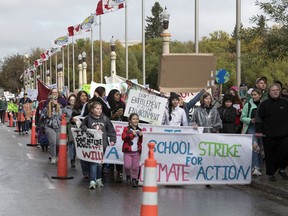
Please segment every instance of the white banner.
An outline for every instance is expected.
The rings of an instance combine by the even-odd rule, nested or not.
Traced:
[[[131,89],[129,92],[128,98],[125,110],[124,116],[128,117],[132,113],[136,113],[139,115],[139,119],[146,122],[151,123],[149,124],[161,125],[164,113],[165,107],[167,103],[167,99],[162,97],[157,96],[153,94],[149,94]]]
[[[252,139],[252,135],[228,134],[195,134],[183,133],[179,134],[175,133],[154,133],[146,132],[144,134],[142,146],[142,161],[141,170],[144,170],[143,162],[148,157],[148,148],[147,144],[151,142],[155,143],[154,151],[157,162],[157,180],[159,184],[171,184],[173,185],[182,184],[249,184],[251,181]],[[141,173],[141,181],[143,181],[143,177]]]
[[[102,136],[102,132],[98,130],[88,129],[85,131],[78,129],[72,128],[71,130],[74,138],[76,152],[77,158],[78,158],[85,161],[97,163],[103,163],[103,149]]]

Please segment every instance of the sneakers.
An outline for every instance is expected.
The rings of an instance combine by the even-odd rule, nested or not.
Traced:
[[[131,177],[132,176],[128,175],[126,177],[126,185],[131,185]]]
[[[56,164],[57,162],[57,158],[55,157],[51,157],[51,164]]]
[[[96,179],[96,186],[98,187],[102,187],[100,188],[104,187],[103,182],[102,184],[102,179],[100,178],[98,179]]]
[[[89,189],[95,189],[96,187],[96,182],[92,180],[93,181],[90,181]]]
[[[273,176],[269,176],[268,180],[269,178],[269,181],[277,181],[276,177],[274,176],[276,175],[271,175]]]
[[[71,160],[71,168],[76,168],[75,163],[75,159],[73,160]]]
[[[138,186],[136,179],[132,179],[132,186],[133,188],[137,188]]]
[[[285,171],[286,170],[279,170],[278,172],[281,177],[285,180],[288,180],[288,176]]]
[[[119,183],[123,182],[122,181],[123,176],[122,176],[120,172],[117,172],[116,178],[116,182]]]
[[[259,168],[255,166],[252,170],[252,175],[255,176],[262,176],[262,174],[259,169]]]

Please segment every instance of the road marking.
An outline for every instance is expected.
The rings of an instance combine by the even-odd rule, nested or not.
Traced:
[[[47,184],[48,189],[53,189],[51,190],[55,189],[56,189],[56,188],[50,178],[46,172],[44,175],[44,179],[46,186]]]
[[[20,143],[16,143],[20,146],[23,146],[23,144],[19,142]]]
[[[15,135],[12,135],[13,138],[16,138]]]
[[[27,153],[26,156],[31,160],[35,159],[34,158],[31,154]]]
[[[11,132],[9,131],[11,130],[7,129],[8,132]]]

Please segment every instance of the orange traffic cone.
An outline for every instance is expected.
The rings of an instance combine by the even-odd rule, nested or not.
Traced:
[[[5,112],[5,117],[4,121],[7,122],[9,122],[8,113],[8,111]]]
[[[32,147],[37,147],[36,133],[35,122],[35,118],[36,110],[33,111],[32,122],[31,135],[31,139],[29,144],[26,145]]]
[[[6,127],[13,127],[13,117],[12,113],[9,113],[10,118],[9,119],[9,125]]]
[[[154,143],[150,143],[148,144],[149,150],[148,157],[145,161],[144,166],[144,178],[142,190],[142,200],[140,216],[158,216],[158,198],[157,177],[157,162],[154,158],[154,148],[155,144]]]
[[[73,177],[68,177],[67,174],[67,169],[68,171],[67,164],[67,155],[66,132],[66,118],[65,114],[62,114],[61,126],[60,139],[59,147],[58,162],[57,176],[53,177],[54,176],[50,177],[54,179],[59,179],[63,180],[68,179],[73,179]]]

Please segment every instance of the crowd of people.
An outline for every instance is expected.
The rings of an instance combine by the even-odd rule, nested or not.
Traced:
[[[253,134],[252,152],[252,176],[262,176],[263,160],[266,165],[266,173],[271,181],[277,181],[275,175],[277,171],[284,180],[288,180],[285,170],[288,164],[288,99],[287,91],[283,90],[279,81],[272,84],[267,88],[267,77],[261,77],[256,80],[254,87],[248,90],[245,97],[240,98],[238,88],[234,85],[223,95],[215,84],[211,89],[211,94],[206,88],[199,92],[193,99],[186,103],[178,94],[171,91],[164,114],[162,124],[174,126],[190,126],[196,130],[201,127],[204,133],[232,133]],[[138,124],[140,120],[138,115],[134,113],[127,117],[124,116],[125,104],[121,97],[121,93],[115,89],[111,90],[107,97],[105,87],[97,87],[91,100],[87,92],[82,90],[75,94],[71,94],[67,99],[55,88],[51,89],[47,100],[41,102],[33,107],[37,107],[36,118],[38,141],[43,152],[50,151],[50,164],[57,164],[58,150],[61,127],[61,115],[66,113],[67,125],[67,143],[71,169],[76,167],[76,152],[71,129],[76,127],[78,119],[83,119],[80,126],[82,130],[92,129],[101,130],[104,152],[108,146],[116,145],[116,133],[111,120],[128,122],[122,134],[124,160],[124,165],[112,164],[98,164],[80,160],[81,169],[84,178],[89,179],[89,188],[103,187],[103,177],[108,177],[113,181],[121,183],[125,174],[126,185],[138,186],[140,169],[139,165],[142,146],[142,132]],[[17,121],[20,135],[28,133],[30,120],[23,109],[23,104],[32,102],[25,92],[23,97],[17,102],[18,106]],[[7,101],[1,98],[0,105],[1,122],[4,122],[5,112],[7,108]],[[200,106],[195,105],[200,100]]]

